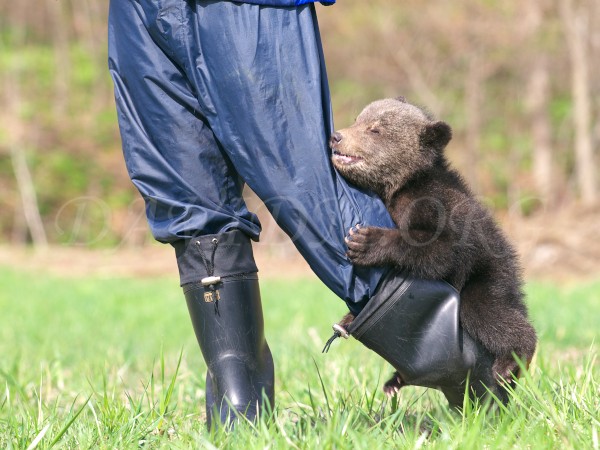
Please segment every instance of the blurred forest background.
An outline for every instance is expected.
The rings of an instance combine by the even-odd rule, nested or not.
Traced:
[[[448,150],[451,160],[466,176],[476,192],[501,219],[508,217],[520,225],[512,233],[527,244],[524,250],[543,267],[563,259],[565,247],[572,257],[586,259],[575,264],[578,270],[597,270],[591,262],[600,259],[599,212],[600,185],[598,153],[600,146],[600,2],[596,0],[478,0],[403,0],[340,0],[335,7],[317,7],[338,127],[349,125],[365,104],[379,97],[403,95],[453,125],[454,138]],[[127,176],[122,158],[111,84],[107,68],[106,28],[108,0],[0,0],[0,242],[44,247],[55,244],[91,247],[138,247],[151,242],[144,217],[144,207]],[[268,221],[264,210],[250,192],[247,201]],[[268,224],[265,229],[272,239],[282,238]]]

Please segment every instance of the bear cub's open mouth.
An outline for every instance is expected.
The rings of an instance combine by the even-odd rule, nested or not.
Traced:
[[[344,154],[339,152],[335,149],[333,152],[333,157],[335,161],[341,164],[348,165],[355,164],[363,160],[363,158],[358,156]]]

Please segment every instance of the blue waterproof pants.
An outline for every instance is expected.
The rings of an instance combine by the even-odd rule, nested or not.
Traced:
[[[328,85],[315,11],[313,4],[296,7],[268,7],[224,1],[188,0],[112,0],[110,6],[109,33],[109,66],[113,79],[125,160],[131,179],[145,200],[148,220],[155,239],[174,245],[177,252],[182,284],[198,281],[203,275],[190,269],[195,265],[182,263],[193,257],[187,248],[191,238],[239,229],[254,240],[258,240],[261,228],[257,217],[248,210],[242,198],[244,182],[261,198],[278,224],[289,236],[318,277],[357,313],[372,295],[385,270],[354,267],[346,257],[345,233],[354,224],[394,227],[381,201],[373,195],[347,185],[332,168],[327,141],[333,128]]]

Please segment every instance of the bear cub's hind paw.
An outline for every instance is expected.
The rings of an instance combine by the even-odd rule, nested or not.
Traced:
[[[383,389],[384,393],[390,398],[397,394],[402,387],[406,385],[398,373],[396,372],[389,380],[384,383]]]
[[[494,362],[492,369],[497,383],[502,386],[510,385],[514,385],[514,378],[518,378],[520,375],[520,368],[518,364],[511,355],[507,357],[498,357]]]

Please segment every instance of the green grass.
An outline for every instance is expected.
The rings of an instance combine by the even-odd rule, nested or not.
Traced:
[[[232,433],[208,434],[205,430],[203,405],[205,368],[191,328],[185,304],[175,279],[67,279],[0,268],[0,448],[296,448],[376,449],[383,448],[565,448],[598,449],[600,428],[600,387],[596,345],[600,307],[600,281],[566,287],[530,282],[528,292],[531,314],[541,337],[536,364],[528,377],[522,380],[509,406],[492,414],[475,407],[460,415],[449,411],[440,392],[409,387],[402,391],[397,401],[387,401],[380,387],[391,371],[387,364],[356,341],[336,341],[327,355],[320,354],[332,324],[344,311],[344,305],[316,281],[263,281],[262,289],[267,335],[276,363],[276,406],[273,419],[237,427]]]

